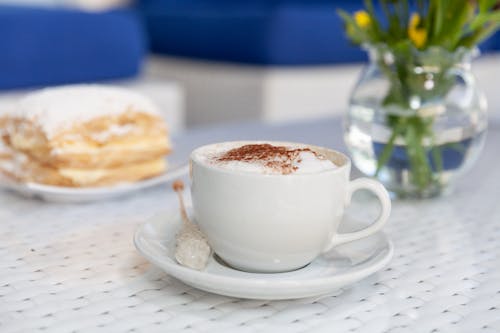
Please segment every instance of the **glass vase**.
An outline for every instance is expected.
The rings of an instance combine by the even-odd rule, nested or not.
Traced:
[[[471,71],[471,61],[479,51],[463,49],[451,52],[436,47],[422,52],[413,48],[393,50],[384,45],[369,46],[369,63],[362,72],[350,98],[349,109],[344,121],[344,139],[349,149],[355,166],[366,175],[377,177],[395,197],[429,198],[450,190],[454,184],[477,159],[484,142],[487,126],[486,100],[479,88]]]

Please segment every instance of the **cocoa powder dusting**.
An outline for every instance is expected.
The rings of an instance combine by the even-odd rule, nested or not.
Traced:
[[[296,160],[301,152],[310,152],[319,158],[323,156],[318,156],[315,152],[308,148],[290,148],[283,146],[274,146],[270,144],[250,144],[229,150],[215,159],[218,162],[240,161],[247,162],[258,162],[273,170],[283,174],[289,174],[297,170],[297,166],[293,165],[294,161],[300,163],[300,159]]]

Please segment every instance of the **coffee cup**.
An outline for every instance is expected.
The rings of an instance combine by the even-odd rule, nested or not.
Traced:
[[[338,245],[364,238],[377,232],[386,224],[391,211],[391,201],[386,189],[377,181],[367,178],[350,179],[351,160],[345,155],[332,149],[303,144],[269,141],[265,143],[276,147],[291,147],[308,150],[332,162],[335,167],[307,172],[272,173],[245,167],[245,161],[231,164],[218,161],[214,157],[221,152],[247,145],[259,145],[264,143],[251,141],[210,144],[196,149],[191,153],[190,160],[191,190],[195,220],[207,238],[216,255],[229,265],[237,269],[250,272],[271,273],[295,270],[307,265],[317,257]],[[373,223],[363,229],[353,232],[341,233],[337,230],[342,221],[345,208],[349,205],[353,193],[363,189],[373,192],[380,202],[380,213]]]

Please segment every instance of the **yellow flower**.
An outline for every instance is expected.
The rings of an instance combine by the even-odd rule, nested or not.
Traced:
[[[359,27],[363,29],[367,27],[371,24],[371,20],[369,14],[365,11],[364,11],[361,10],[354,13],[354,19],[356,23]]]
[[[418,26],[420,23],[420,19],[421,21],[419,14],[415,13],[411,16],[408,28],[408,35],[410,39],[417,48],[422,48],[425,44],[427,40],[427,33],[425,29],[423,28],[419,28]]]

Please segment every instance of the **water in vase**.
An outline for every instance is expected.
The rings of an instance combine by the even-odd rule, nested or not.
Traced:
[[[407,147],[403,138],[396,138],[390,154],[379,167],[381,158],[393,129],[387,123],[387,110],[382,110],[368,101],[358,101],[350,105],[350,109],[345,120],[344,139],[349,149],[355,166],[367,175],[375,176],[397,197],[429,197],[440,193],[459,176],[465,172],[476,160],[484,143],[487,125],[486,116],[482,109],[474,110],[466,110],[448,105],[445,111],[433,118],[433,137],[422,141],[425,152],[424,157],[432,173],[432,181],[429,186],[423,189],[418,187],[413,178],[411,162],[409,157]]]

